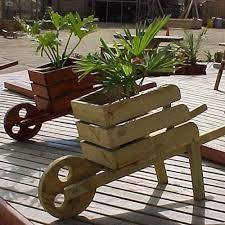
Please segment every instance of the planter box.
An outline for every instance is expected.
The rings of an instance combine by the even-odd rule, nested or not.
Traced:
[[[81,145],[85,158],[113,169],[120,168],[139,159],[143,155],[132,157],[132,161],[129,157],[122,158],[120,163],[117,159],[123,152],[128,152],[132,155],[138,153],[132,153],[138,149],[133,147],[135,143],[139,143],[142,149],[148,149],[148,140],[146,143],[146,138],[150,134],[168,127],[173,127],[190,119],[190,114],[187,106],[182,105],[166,108],[174,102],[180,100],[180,90],[174,85],[168,85],[156,89],[144,91],[139,94],[128,99],[118,99],[107,96],[101,90],[88,95],[79,99],[71,101],[72,107],[75,118],[79,119],[77,126],[81,142]],[[153,113],[152,110],[155,110],[161,107],[165,109]],[[114,157],[116,153],[118,157]]]
[[[203,64],[185,64],[181,65],[179,69],[176,70],[175,74],[178,75],[206,75],[206,71],[207,65]]]
[[[49,64],[34,70],[28,70],[30,81],[32,81],[32,90],[36,104],[36,105],[39,110],[54,111],[59,111],[70,108],[70,100],[81,96],[86,94],[90,92],[94,84],[96,84],[96,78],[91,76],[86,76],[83,80],[79,82],[79,74],[72,71],[73,66],[74,68],[75,61],[70,59],[67,66],[63,68],[55,70],[48,70]]]

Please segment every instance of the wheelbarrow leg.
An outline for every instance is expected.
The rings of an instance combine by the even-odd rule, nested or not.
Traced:
[[[192,181],[193,191],[194,199],[198,201],[205,199],[205,195],[203,179],[202,166],[202,162],[200,150],[200,143],[194,140],[189,151],[189,158],[191,171]]]
[[[160,184],[166,184],[168,183],[168,179],[165,167],[164,161],[161,161],[155,164],[155,169],[159,185]]]

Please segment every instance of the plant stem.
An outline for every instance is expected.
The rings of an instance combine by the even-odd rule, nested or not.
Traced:
[[[50,60],[53,65],[54,65],[54,58],[52,59],[51,53],[50,55],[47,51],[47,50],[44,49],[44,51],[47,56]]]
[[[50,54],[53,59],[53,61],[57,63],[57,57],[54,51],[54,50],[49,47],[47,47],[48,50]],[[57,65],[56,64],[56,66],[57,66]]]
[[[57,55],[56,59],[57,61],[57,66],[59,66],[59,59],[60,61],[59,56],[59,46],[57,43],[56,47],[56,51]],[[59,38],[59,31],[57,28],[57,33],[56,33],[58,40]]]
[[[62,53],[63,59],[66,54],[67,49],[71,39],[73,32],[71,32],[66,44],[63,54]]]
[[[142,85],[146,76],[146,74],[143,74],[143,76],[139,84],[138,92],[140,92]]]
[[[64,61],[62,65],[62,68],[64,66],[66,61],[68,60],[66,59],[70,59],[69,58],[75,50],[80,43],[81,41],[81,40],[80,38],[78,42],[68,55],[66,56]]]

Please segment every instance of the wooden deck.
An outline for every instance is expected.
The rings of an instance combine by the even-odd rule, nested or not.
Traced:
[[[40,176],[51,161],[61,156],[80,152],[78,136],[73,116],[69,115],[45,123],[38,135],[28,142],[20,143],[14,141],[5,134],[2,123],[6,110],[15,105],[22,102],[32,102],[20,96],[3,90],[2,82],[8,80],[24,79],[18,73],[13,75],[0,75],[0,82],[0,185],[0,195],[17,209],[35,224],[90,225],[88,224],[107,225],[157,225],[194,224],[198,225],[209,224],[225,224],[225,167],[205,161],[203,162],[204,178],[206,194],[206,200],[200,203],[193,201],[188,160],[184,157],[178,156],[166,161],[166,166],[169,178],[169,184],[165,186],[157,185],[156,175],[153,167],[150,167],[99,188],[93,201],[86,211],[76,218],[68,220],[60,221],[46,213],[42,208],[37,197],[37,188]],[[161,77],[153,79],[159,84],[172,83],[176,84],[181,88],[182,96],[182,100],[192,108],[206,102],[210,110],[195,119],[201,131],[204,132],[219,126],[225,125],[225,76],[221,82],[221,92],[213,91],[213,86],[216,76],[215,70],[210,69],[208,75],[195,77],[187,76]],[[221,137],[207,145],[225,152],[225,137]]]

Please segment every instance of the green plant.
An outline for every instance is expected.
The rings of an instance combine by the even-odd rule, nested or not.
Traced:
[[[155,20],[145,31],[137,32],[135,37],[132,39],[129,29],[123,29],[128,38],[121,38],[120,43],[114,42],[114,49],[112,49],[107,45],[103,39],[100,39],[102,46],[102,54],[94,53],[82,58],[78,62],[78,70],[83,73],[81,78],[93,72],[98,72],[101,76],[104,87],[107,92],[113,91],[123,98],[127,98],[138,93],[143,82],[146,76],[158,72],[170,72],[175,70],[175,65],[181,62],[177,62],[173,52],[169,51],[166,47],[159,50],[153,49],[148,49],[155,36],[159,31],[163,27],[167,24],[169,17],[165,17],[164,18]],[[136,80],[139,76],[141,76],[140,82]],[[138,27],[136,31],[141,31]],[[117,47],[119,43],[121,47]]]
[[[64,16],[60,15],[56,12],[51,11],[50,14],[50,18],[52,23],[54,27],[54,30],[49,31],[41,33],[40,30],[40,22],[37,22],[32,25],[27,24],[23,21],[20,21],[25,31],[34,38],[34,39],[38,44],[37,48],[37,52],[40,52],[42,57],[45,53],[55,68],[60,68],[64,67],[67,61],[81,42],[83,38],[92,32],[95,31],[96,27],[94,23],[96,20],[93,15],[83,19],[81,19],[78,13],[74,14],[70,13]],[[65,43],[64,48],[61,52],[59,47],[63,45],[60,35],[60,30],[67,29],[69,30],[69,36]],[[78,37],[78,42],[69,52],[68,48],[72,37]]]
[[[205,49],[204,54],[206,57],[207,62],[213,62],[214,61],[214,57],[212,53],[208,50],[206,50]]]
[[[195,35],[191,32],[185,31],[184,34],[184,40],[181,41],[176,43],[176,44],[178,47],[180,52],[184,55],[185,59],[186,62],[192,64],[196,64],[198,57],[201,52],[201,47],[203,39],[207,31],[208,30],[203,30],[202,32],[197,35]]]

